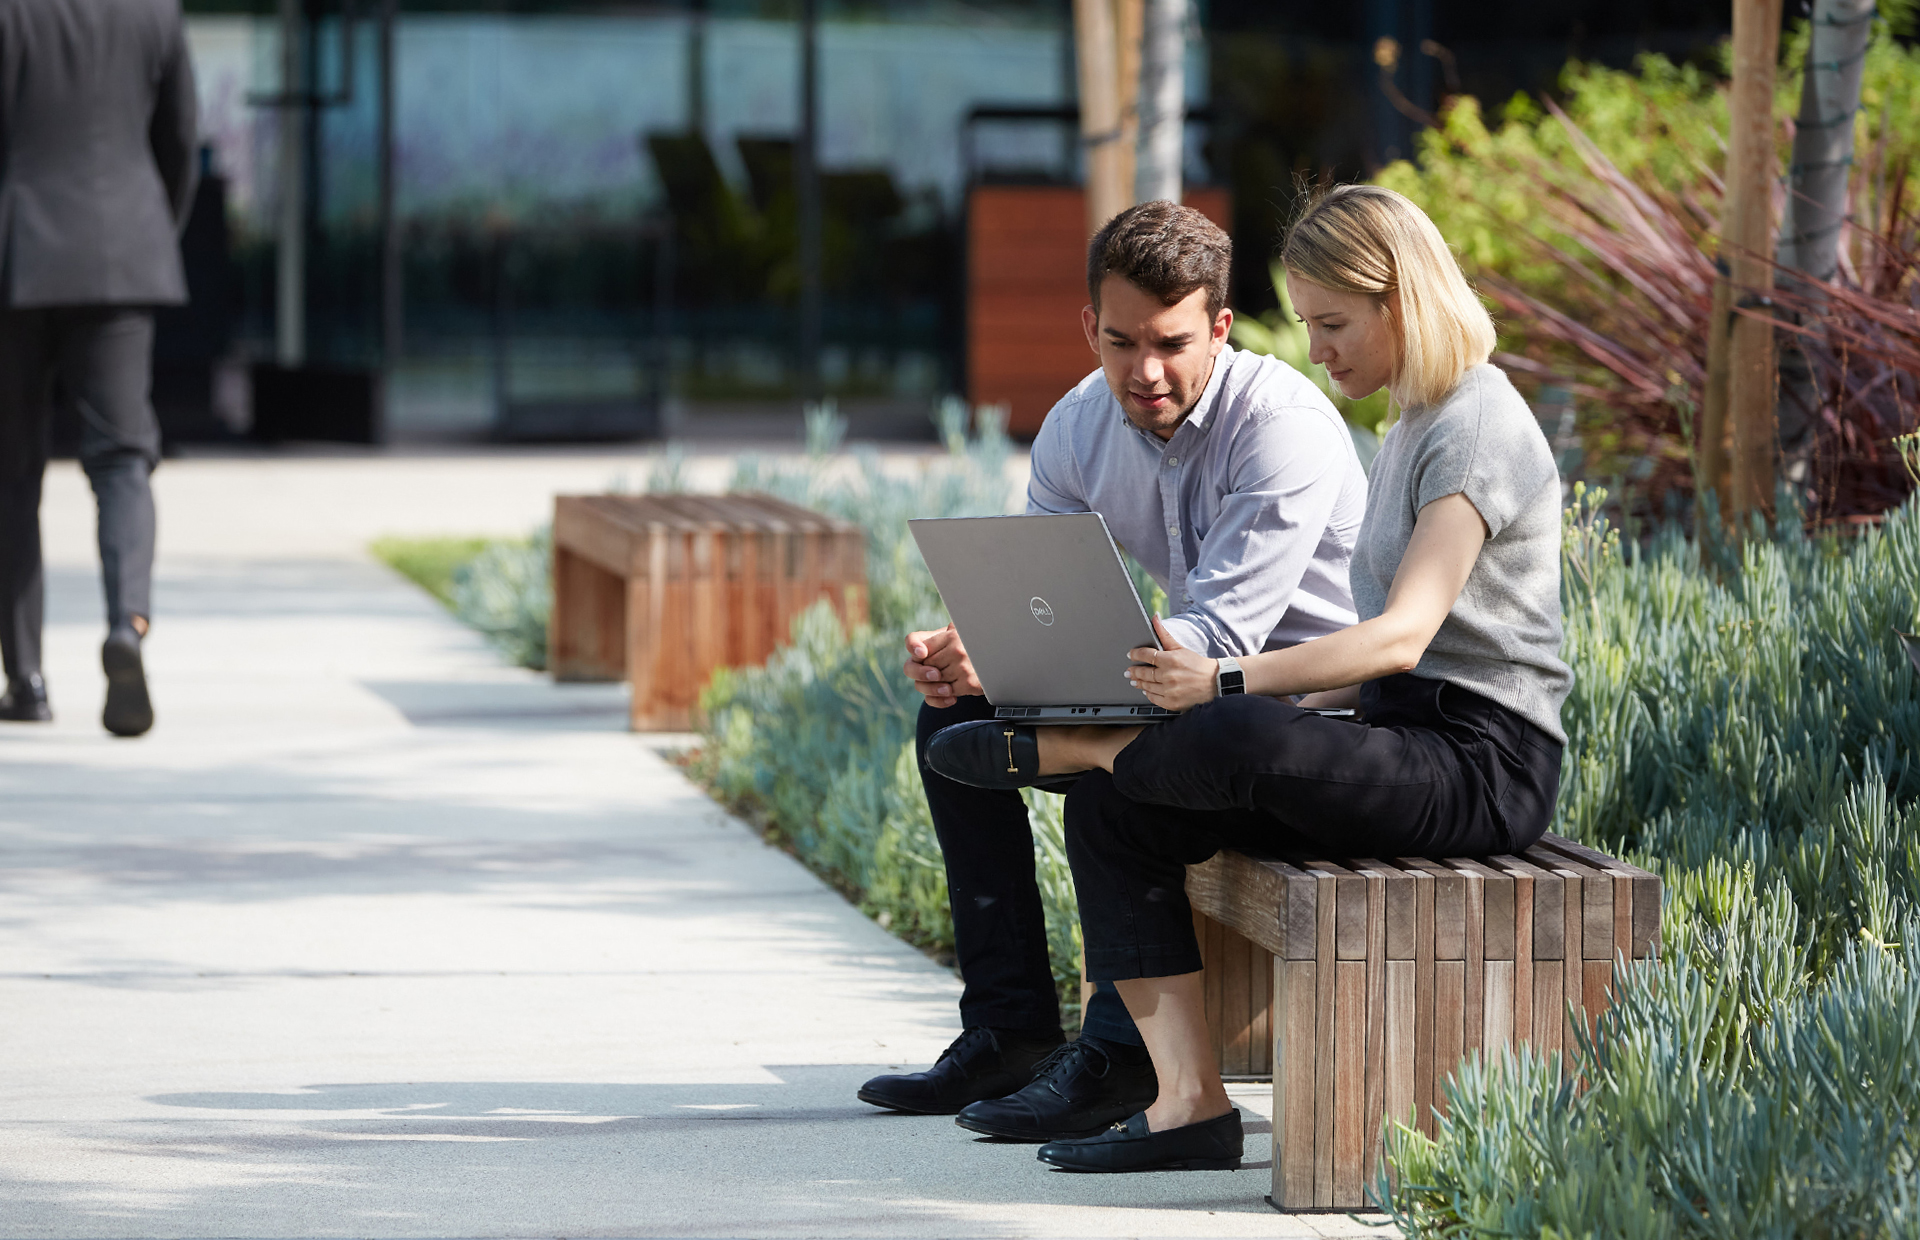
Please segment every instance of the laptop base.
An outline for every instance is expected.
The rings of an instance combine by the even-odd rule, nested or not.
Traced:
[[[1129,705],[1108,704],[1096,706],[1003,706],[995,708],[995,719],[1018,722],[1025,725],[1137,725],[1161,722],[1177,717],[1177,713],[1151,704]]]

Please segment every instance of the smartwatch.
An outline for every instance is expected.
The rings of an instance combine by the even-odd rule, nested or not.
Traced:
[[[1230,657],[1222,657],[1217,660],[1216,684],[1219,697],[1245,693],[1245,678],[1243,670],[1237,661]]]

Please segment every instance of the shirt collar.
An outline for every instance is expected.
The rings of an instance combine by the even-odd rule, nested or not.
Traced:
[[[1224,376],[1231,362],[1234,351],[1231,345],[1224,345],[1221,351],[1213,360],[1212,372],[1200,399],[1182,424],[1194,426],[1197,430],[1204,431],[1218,402],[1220,393],[1224,385]]]

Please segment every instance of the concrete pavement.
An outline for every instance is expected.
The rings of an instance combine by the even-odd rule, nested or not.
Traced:
[[[101,628],[89,496],[71,464],[56,465],[48,485],[50,727],[0,725],[0,1236],[1293,1236],[1375,1233],[1344,1216],[1280,1217],[1261,1201],[1269,1174],[1261,1151],[1242,1172],[1082,1178],[1043,1170],[1028,1147],[974,1142],[945,1120],[878,1115],[851,1096],[871,1072],[926,1064],[957,1031],[953,975],[894,939],[718,808],[661,756],[662,741],[625,734],[618,686],[560,686],[508,667],[421,593],[363,556],[378,533],[517,532],[539,519],[553,490],[591,489],[646,462],[560,453],[460,458],[171,461],[158,476],[163,541],[149,665],[160,723],[148,739],[115,742],[99,730]],[[1238,1090],[1258,1150],[1269,1130],[1263,1086]]]

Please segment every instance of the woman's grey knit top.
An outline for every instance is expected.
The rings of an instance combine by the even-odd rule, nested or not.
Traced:
[[[1550,449],[1528,405],[1499,368],[1486,363],[1469,369],[1455,389],[1438,404],[1409,409],[1388,433],[1372,465],[1367,508],[1351,561],[1351,586],[1359,620],[1380,616],[1422,507],[1459,492],[1475,506],[1490,532],[1461,592],[1412,674],[1458,685],[1506,706],[1564,745],[1560,709],[1572,685],[1573,673],[1560,656],[1563,635],[1560,602],[1561,496],[1559,475]]]

